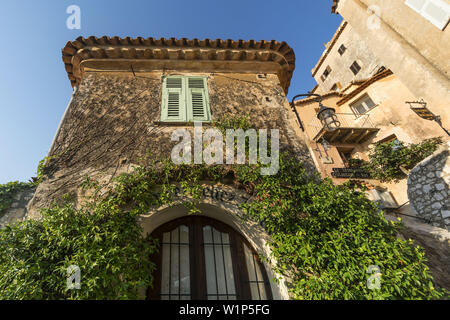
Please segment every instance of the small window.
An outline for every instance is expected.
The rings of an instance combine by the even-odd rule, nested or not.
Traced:
[[[351,105],[352,110],[353,110],[356,115],[360,115],[365,113],[375,107],[376,105],[369,96],[369,95],[366,94],[361,98]]]
[[[166,122],[189,122],[191,121],[206,122],[210,121],[209,97],[208,94],[206,77],[193,77],[172,76],[164,78],[163,84],[162,102],[161,117],[161,121]]]
[[[332,86],[331,91],[335,91],[335,92],[339,91],[339,88],[337,83],[336,83]]]
[[[323,73],[321,77],[321,80],[324,81],[325,81],[328,76],[331,72],[332,71],[330,67],[331,66],[327,66],[327,67]]]
[[[346,50],[346,48],[344,44],[343,44],[339,47],[338,51],[340,55],[343,55]]]
[[[441,30],[445,28],[448,23],[450,19],[450,5],[444,0],[406,0],[405,4],[414,10]]]
[[[354,75],[357,75],[361,69],[361,67],[355,60],[351,66],[350,65],[350,70],[352,71]]]

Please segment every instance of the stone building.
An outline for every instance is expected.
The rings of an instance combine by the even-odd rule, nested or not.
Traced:
[[[333,91],[340,92],[352,82],[357,83],[371,77],[384,65],[374,54],[366,44],[347,22],[343,21],[330,41],[325,45],[325,49],[316,65],[312,70],[312,74],[318,84],[314,91],[316,93],[321,94]]]
[[[344,19],[364,41],[373,54],[385,64],[415,96],[417,100],[423,99],[433,114],[440,117],[444,128],[450,128],[450,114],[449,110],[450,92],[450,82],[449,78],[450,66],[450,31],[448,25],[450,17],[450,3],[446,0],[395,0],[391,1],[373,0],[333,0],[332,12],[340,14]]]
[[[85,175],[98,176],[105,182],[123,172],[128,172],[150,154],[153,158],[170,157],[172,148],[177,143],[170,141],[173,131],[180,128],[193,129],[192,122],[201,122],[205,127],[212,121],[227,117],[248,115],[253,128],[280,129],[280,146],[291,151],[307,165],[313,166],[304,135],[299,130],[286,96],[295,64],[294,52],[285,42],[261,41],[204,40],[102,37],[79,38],[66,44],[62,52],[66,70],[74,89],[72,98],[64,115],[49,153],[45,178],[38,187],[29,207],[28,218],[38,217],[38,208],[48,206],[51,201],[69,193],[77,202],[83,197],[78,186]],[[141,219],[145,232],[164,241],[158,268],[156,287],[148,296],[157,299],[221,298],[274,299],[288,299],[287,289],[284,281],[275,284],[271,265],[258,259],[256,252],[269,254],[266,244],[268,235],[258,224],[240,221],[239,204],[244,198],[240,191],[228,185],[205,184],[201,216],[191,217],[183,206],[156,208]],[[186,244],[203,251],[202,242],[191,243],[189,235],[200,228],[198,237],[209,244],[205,247],[204,262],[199,269],[191,269]],[[174,249],[180,253],[175,260],[167,253]],[[221,258],[211,254],[211,250],[221,252]],[[217,265],[221,269],[211,269],[211,265]],[[238,244],[230,248],[229,241]],[[235,250],[241,250],[242,255],[237,255]],[[179,270],[172,275],[173,268]]]
[[[374,143],[391,141],[396,139],[409,144],[417,143],[429,138],[440,137],[449,142],[448,137],[445,132],[436,122],[419,117],[406,102],[412,101],[416,98],[390,70],[384,70],[364,81],[351,84],[339,92],[330,92],[322,96],[324,105],[335,109],[337,118],[341,126],[336,131],[330,132],[324,131],[316,115],[320,105],[315,97],[296,101],[295,106],[304,126],[305,132],[309,138],[311,154],[318,169],[324,177],[328,177],[338,184],[345,182],[351,178],[366,181],[374,188],[370,195],[374,200],[381,200],[383,205],[387,208],[393,209],[401,207],[401,212],[408,214],[420,213],[411,208],[407,190],[407,178],[395,183],[383,183],[360,174],[353,169],[349,168],[349,159],[355,159],[368,160],[368,154]],[[438,226],[446,228],[450,223],[438,212],[432,220]],[[448,188],[443,191],[442,197],[449,198]]]
[[[316,167],[323,177],[331,178],[338,185],[352,179],[365,183],[369,188],[368,196],[384,209],[389,219],[396,219],[398,212],[406,227],[402,232],[403,237],[410,238],[425,249],[431,270],[439,286],[449,288],[450,282],[448,271],[450,263],[450,210],[450,163],[449,152],[450,140],[448,135],[449,121],[448,104],[450,100],[448,74],[449,58],[448,6],[441,5],[444,0],[400,1],[333,0],[332,12],[341,14],[344,19],[311,73],[318,83],[311,92],[322,96],[324,105],[335,109],[340,128],[333,132],[326,132],[316,116],[320,107],[316,96],[296,101],[294,107],[299,116],[301,125],[308,138],[310,151]],[[432,155],[420,163],[409,173],[408,178],[395,183],[382,183],[349,166],[349,159],[368,160],[368,154],[374,143],[398,140],[408,143],[419,143],[425,139],[441,136],[445,143]],[[421,9],[431,8],[430,3],[437,4],[441,17],[441,23],[422,10],[414,10],[414,3],[424,5]],[[359,67],[351,68],[354,60]]]

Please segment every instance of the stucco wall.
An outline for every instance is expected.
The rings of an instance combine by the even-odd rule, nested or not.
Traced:
[[[448,76],[450,56],[450,35],[449,26],[443,32],[405,5],[403,0],[386,1],[376,0],[340,0],[338,6],[338,11],[366,43],[375,55],[385,63],[387,67],[393,71],[407,88],[412,92],[417,99],[423,98],[428,104],[429,109],[435,114],[441,116],[444,127],[450,128],[450,114],[448,110],[448,101],[450,101],[450,81]],[[379,27],[373,28],[368,28],[368,22],[373,15],[373,11],[369,10],[370,5],[377,5],[380,9]]]
[[[381,7],[381,17],[391,28],[403,38],[440,71],[448,77],[450,76],[450,33],[448,25],[444,30],[441,30],[411,8],[405,4],[405,0],[359,0],[368,7],[375,5]]]
[[[148,161],[170,156],[171,150],[178,142],[171,142],[171,133],[180,127],[157,123],[160,119],[162,72],[137,73],[135,77],[131,72],[90,72],[85,74],[83,81],[74,95],[53,146],[50,156],[55,158],[49,160],[45,179],[39,186],[30,206],[30,217],[34,215],[38,207],[48,206],[51,201],[67,193],[78,199],[78,187],[85,174],[92,175],[103,174],[107,180],[119,173],[130,169],[132,165],[149,163]],[[295,121],[284,93],[275,74],[267,74],[267,78],[259,79],[256,74],[211,73],[195,74],[207,76],[212,119],[217,120],[225,116],[238,116],[249,115],[252,128],[280,129],[280,148],[294,152],[298,159],[313,168],[308,149],[301,135],[297,135],[298,125]],[[186,74],[178,72],[174,74]]]
[[[354,148],[354,157],[368,161],[368,153],[373,143],[394,135],[400,140],[408,144],[421,142],[425,139],[439,136],[448,141],[448,137],[442,129],[436,122],[421,118],[404,102],[414,100],[414,96],[396,75],[391,75],[370,85],[353,98],[342,105],[338,106],[339,97],[331,96],[324,99],[323,104],[336,109],[336,113],[342,113],[349,114],[348,119],[353,118],[355,127],[367,118],[363,117],[350,116],[354,113],[349,106],[367,93],[377,106],[365,113],[376,128],[380,129],[378,133],[363,143],[355,144],[333,143],[325,153],[323,146],[312,141],[314,133],[310,124],[316,117],[315,109],[319,108],[318,103],[312,103],[296,108],[305,124],[305,129],[310,141],[311,150],[317,166],[323,177],[330,177],[336,183],[344,183],[347,179],[332,178],[331,173],[333,168],[343,168],[344,164],[336,148]],[[408,200],[406,179],[396,183],[382,183],[376,180],[366,180],[370,183],[390,190],[399,206],[405,204]],[[403,213],[409,214],[414,213],[407,203],[402,209]],[[330,159],[323,159],[327,154]],[[349,89],[346,93],[353,91]]]
[[[384,65],[381,59],[377,58],[358,34],[353,29],[348,23],[340,36],[318,70],[314,77],[319,87],[315,92],[324,93],[329,92],[335,83],[339,83],[343,89],[352,81],[362,80],[371,77],[380,67]],[[350,68],[354,61],[357,61],[361,68],[358,74],[355,76]],[[328,65],[332,70],[324,82],[321,77]],[[346,51],[341,56],[337,50],[342,44],[346,47]]]

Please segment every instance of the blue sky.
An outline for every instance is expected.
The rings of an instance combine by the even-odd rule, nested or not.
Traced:
[[[315,84],[310,72],[324,49],[324,43],[329,41],[341,21],[341,17],[330,13],[331,0],[308,1],[304,0],[279,1],[265,0],[229,0],[225,1],[203,0],[182,1],[178,0],[114,1],[93,0],[77,1],[50,0],[42,1],[8,0],[1,3],[0,19],[0,183],[17,180],[24,181],[35,175],[38,162],[46,156],[64,111],[70,99],[72,89],[61,59],[61,49],[67,41],[73,40],[79,36],[121,36],[206,38],[272,40],[285,41],[294,49],[296,56],[296,67],[289,91],[289,98],[296,94],[309,92]],[[71,5],[78,5],[81,9],[81,30],[69,30],[66,26],[67,17],[66,8]]]

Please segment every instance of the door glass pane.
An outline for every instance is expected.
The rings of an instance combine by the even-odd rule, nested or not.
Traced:
[[[170,232],[163,233],[162,254],[162,269],[161,284],[161,300],[190,300],[190,294],[189,243],[189,230],[187,226],[182,225]]]
[[[207,294],[208,300],[232,300],[236,299],[236,293],[234,279],[233,266],[231,258],[231,250],[229,236],[227,233],[222,233],[210,226],[204,226],[203,231],[205,260],[206,274]]]
[[[249,278],[251,294],[252,300],[263,300],[267,299],[267,295],[265,287],[265,283],[262,271],[254,255],[246,244],[244,244],[244,248],[247,267]]]

